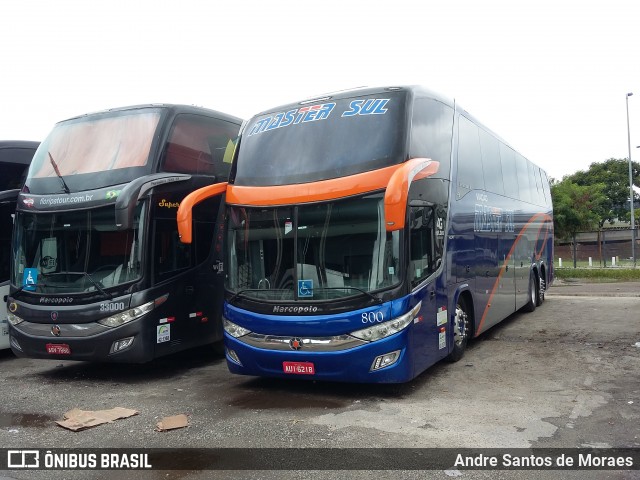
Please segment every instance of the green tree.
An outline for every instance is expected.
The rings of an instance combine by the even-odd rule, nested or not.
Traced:
[[[604,193],[605,185],[601,184],[582,186],[565,177],[561,182],[552,179],[551,186],[551,192],[554,210],[554,224],[555,234],[558,238],[569,239],[577,232],[597,228],[605,210],[606,198]]]
[[[600,214],[599,223],[600,229],[607,220],[611,223],[616,219],[623,221],[630,221],[629,194],[629,166],[628,159],[617,159],[611,158],[601,163],[592,163],[587,171],[579,171],[564,178],[580,186],[591,187],[602,184],[605,198]],[[632,173],[634,186],[640,186],[640,164],[632,161]],[[635,200],[640,199],[640,195],[634,194]]]

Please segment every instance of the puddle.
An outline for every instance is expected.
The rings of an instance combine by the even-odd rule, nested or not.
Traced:
[[[0,428],[15,428],[19,427],[26,428],[44,428],[53,425],[54,420],[51,416],[43,414],[23,413],[0,413]]]

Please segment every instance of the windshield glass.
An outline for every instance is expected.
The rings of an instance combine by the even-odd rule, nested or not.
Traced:
[[[60,179],[64,180],[72,192],[99,188],[124,183],[150,172],[149,156],[152,142],[161,116],[161,109],[148,109],[130,110],[84,116],[80,118],[58,123],[38,149],[34,157],[29,170],[26,183],[30,193],[39,194],[61,191],[65,188]]]
[[[357,295],[389,287],[399,282],[399,232],[385,232],[383,193],[327,203],[281,208],[250,208],[230,206],[228,210],[228,272],[225,283],[229,291],[248,297],[267,300],[326,300]]]
[[[28,291],[53,294],[91,292],[116,286],[138,279],[141,275],[142,237],[144,218],[144,202],[137,205],[133,230],[116,231],[113,205],[92,210],[52,213],[38,213],[22,212],[17,215],[14,248],[14,263],[12,271],[12,284]]]
[[[405,160],[405,146],[407,131],[405,118],[406,92],[381,91],[379,94],[347,98],[306,105],[298,105],[286,111],[276,112],[256,117],[251,120],[243,132],[238,154],[237,167],[234,183],[238,185],[262,186],[309,182],[337,178],[401,163]]]

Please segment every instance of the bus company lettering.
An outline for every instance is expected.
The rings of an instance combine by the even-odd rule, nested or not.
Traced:
[[[43,304],[69,304],[73,303],[73,298],[71,297],[44,297],[40,298],[39,302]]]
[[[479,204],[475,204],[474,219],[474,232],[514,232],[515,225],[514,224],[513,210],[503,210],[502,208]]]
[[[249,132],[248,136],[250,136],[274,129],[287,127],[291,125],[322,120],[328,118],[336,104],[334,103],[326,103],[314,105],[277,113],[256,122]]]
[[[158,204],[159,207],[170,208],[177,208],[180,206],[180,202],[170,202],[165,199],[162,199]]]
[[[350,109],[342,114],[342,117],[360,115],[384,114],[388,111],[385,107],[389,100],[390,99],[368,99],[366,100],[354,100],[349,104]]]
[[[314,313],[318,311],[318,306],[283,306],[277,305],[273,307],[273,313]]]

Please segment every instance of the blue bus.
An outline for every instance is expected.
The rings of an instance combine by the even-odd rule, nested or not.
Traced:
[[[10,347],[19,357],[137,363],[205,344],[220,344],[223,336],[221,322],[223,277],[215,268],[222,260],[222,243],[216,244],[212,232],[219,218],[221,196],[212,196],[193,213],[194,243],[185,246],[178,239],[176,213],[182,199],[196,188],[221,182],[226,185],[241,119],[214,110],[184,105],[152,104],[110,109],[58,122],[36,152],[18,200],[12,247],[11,282],[8,299]]]
[[[545,290],[553,281],[553,211],[547,174],[511,147],[454,102],[417,85],[349,90],[279,107],[253,116],[242,129],[225,195],[225,302],[223,315],[226,356],[230,371],[237,374],[351,382],[405,383],[442,359],[460,360],[469,341],[518,310],[532,311],[544,302]],[[189,209],[208,196],[206,188],[187,197],[177,213],[182,241],[190,241]]]
[[[0,350],[9,348],[9,340],[6,301],[9,290],[9,279],[11,258],[10,251],[11,236],[13,227],[13,222],[18,194],[24,182],[29,165],[39,143],[34,141],[23,141],[1,140],[0,145],[0,267]]]

